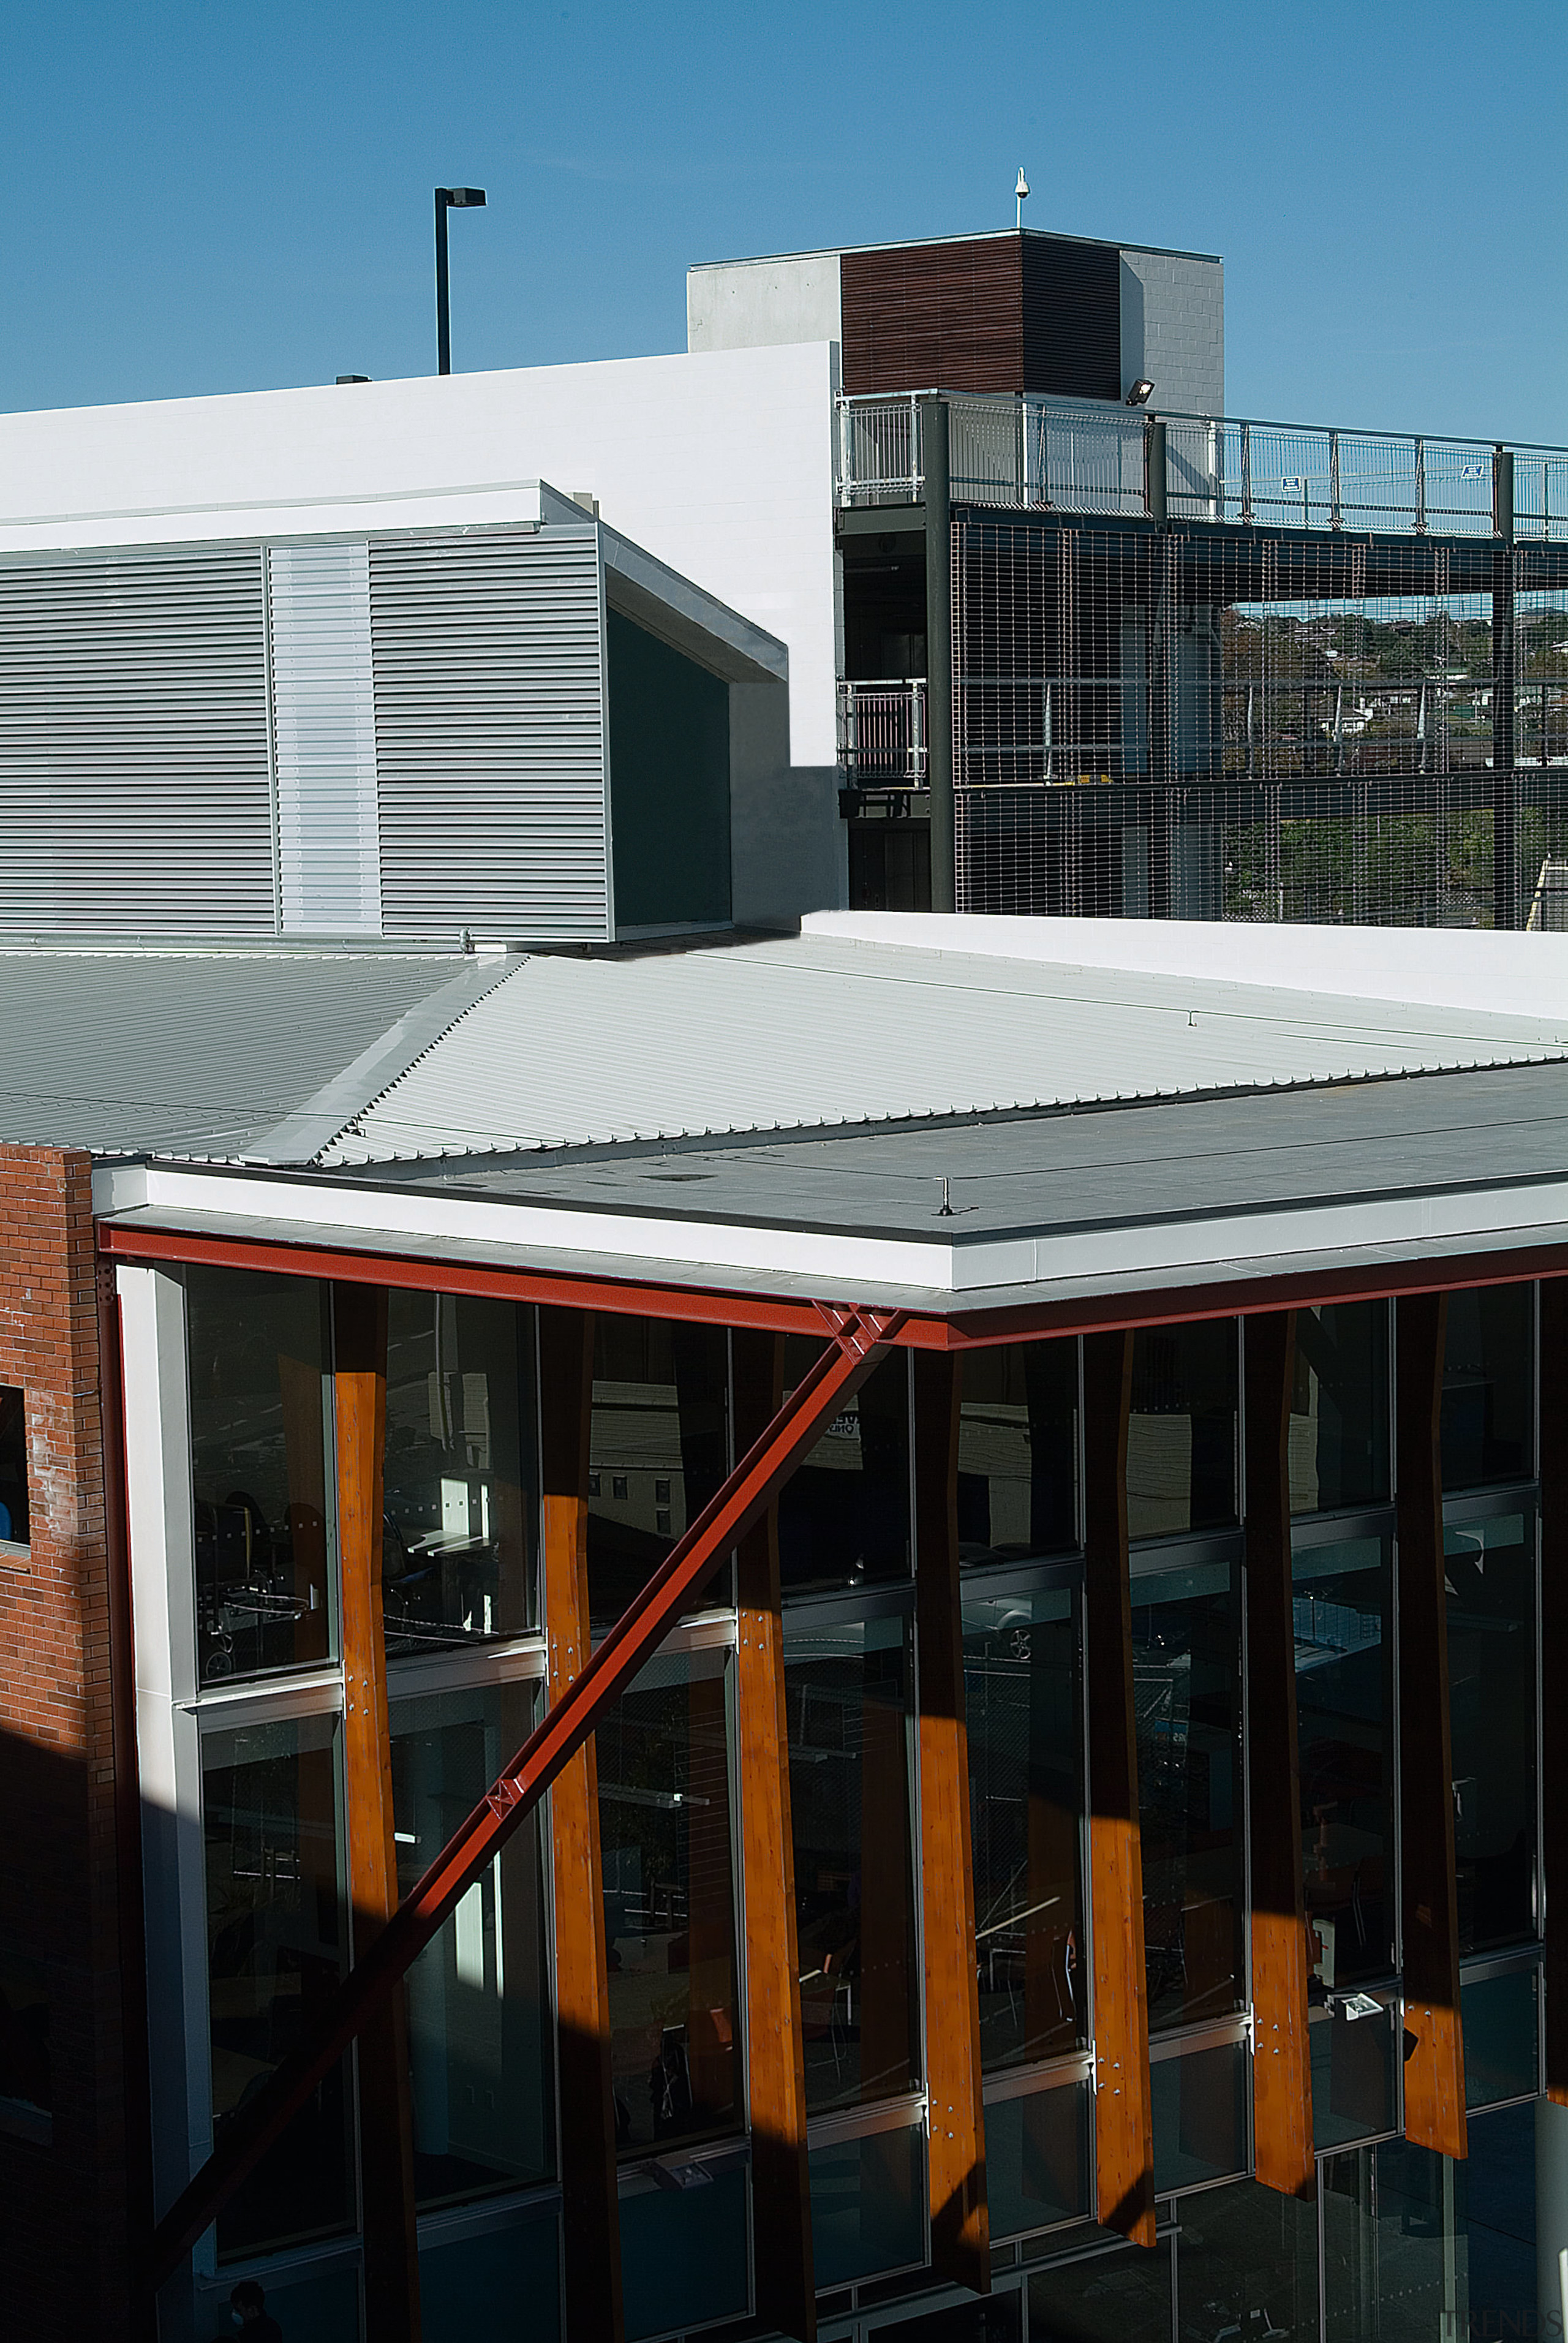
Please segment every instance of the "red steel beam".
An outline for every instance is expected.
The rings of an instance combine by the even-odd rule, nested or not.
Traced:
[[[878,1362],[900,1330],[897,1313],[822,1308],[816,1324],[829,1338],[801,1383],[592,1655],[584,1669],[422,1876],[338,1989],[314,2034],[277,2067],[159,2224],[153,2247],[155,2285],[165,2283],[313,2090],[347,2050],[374,2010],[434,1936],[474,1878],[487,1865],[661,1640],[687,1600],[764,1513],[782,1483]]]

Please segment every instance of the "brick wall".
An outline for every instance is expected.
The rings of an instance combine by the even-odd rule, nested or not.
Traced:
[[[47,2001],[52,2135],[24,2112],[0,2105],[0,2334],[19,2339],[128,2336],[113,1724],[109,1660],[109,1603],[89,1158],[46,1149],[0,1146],[0,1383],[23,1388],[25,1401],[31,1544],[26,1557],[0,1555],[0,1973]]]

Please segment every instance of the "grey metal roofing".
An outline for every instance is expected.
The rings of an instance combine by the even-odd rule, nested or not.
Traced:
[[[1288,1087],[1568,1056],[1568,1009],[1532,1016],[1148,971],[1097,968],[938,949],[934,921],[920,941],[888,943],[814,932],[709,950],[617,959],[528,958],[437,1046],[365,1108],[319,1159],[339,1164],[844,1126]]]
[[[0,948],[0,1141],[79,1147],[102,1154],[135,1152],[308,1161],[362,1103],[407,1066],[507,971],[504,959],[448,951],[69,950]]]

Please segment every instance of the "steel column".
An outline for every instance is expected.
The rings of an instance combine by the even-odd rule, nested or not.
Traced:
[[[1558,1277],[1542,1281],[1540,1309],[1540,1554],[1541,1646],[1544,1670],[1568,1650],[1568,1279]],[[1542,1703],[1542,1811],[1545,1925],[1545,2072],[1547,2097],[1568,2107],[1568,1701],[1549,1693]]]
[[[936,398],[921,401],[925,517],[928,771],[930,794],[931,910],[952,913],[956,904],[956,840],[953,763],[953,703],[951,618],[951,539],[950,472],[950,410],[946,400]]]
[[[1492,607],[1493,658],[1492,709],[1493,828],[1493,913],[1495,929],[1517,929],[1521,924],[1521,874],[1519,867],[1519,781],[1516,767],[1516,638],[1514,596],[1514,459],[1512,450],[1498,448],[1493,457],[1493,535]]]

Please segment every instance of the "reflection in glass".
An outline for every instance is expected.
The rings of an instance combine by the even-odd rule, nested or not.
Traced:
[[[818,2291],[920,2263],[924,2257],[924,2142],[921,2126],[918,2125],[812,2147],[809,2157],[814,2275]]]
[[[533,1528],[536,1513],[533,1311],[504,1302],[394,1291],[389,1295],[383,1598],[388,1656],[522,1633],[533,1621]]]
[[[1444,1547],[1460,1946],[1462,1954],[1518,1943],[1535,1935],[1535,1815],[1534,1580],[1533,1517],[1515,1512],[1444,1528]]]
[[[345,1906],[340,1888],[336,1719],[312,1718],[208,1734],[202,1744],[207,1942],[215,2146],[221,2146],[228,2118],[243,2107],[317,2021],[343,1974],[346,1952]],[[341,2228],[353,2221],[347,2097],[339,2065],[218,2217],[218,2246],[225,2257]]]
[[[718,2172],[704,2170],[704,2179],[672,2191],[648,2182],[620,2197],[618,2209],[627,2343],[640,2343],[640,2338],[745,2315],[749,2302],[747,2171],[739,2165]]]
[[[1076,2082],[986,2105],[985,2113],[986,2176],[990,2232],[993,2240],[1025,2234],[1085,2217],[1089,2210],[1088,2085]]]
[[[786,1591],[830,1587],[908,1576],[910,1566],[909,1427],[910,1353],[898,1349],[888,1355],[845,1406],[779,1493],[779,1521],[781,1579]],[[785,1380],[787,1393],[802,1378],[819,1346],[802,1335],[786,1339]]]
[[[1248,2162],[1247,2125],[1247,2045],[1243,2042],[1219,2045],[1151,2061],[1150,2071],[1154,2153],[1154,2189],[1161,2195],[1244,2172]]]
[[[1079,1956],[1082,1775],[1076,1594],[1066,1589],[964,1601],[963,1631],[982,2066],[989,2072],[1069,2051],[1083,2038]]]
[[[1318,2343],[1317,2223],[1313,2206],[1244,2179],[1184,2203],[1177,2242],[1180,2343],[1213,2343],[1217,2336],[1282,2343]]]
[[[24,1545],[29,1544],[28,1476],[25,1397],[18,1387],[0,1385],[0,1541]]]
[[[1171,2242],[1163,2237],[1152,2251],[1132,2246],[1031,2274],[1028,2280],[1030,2343],[1170,2343],[1172,2318]]]
[[[1390,1483],[1389,1444],[1388,1303],[1379,1301],[1303,1309],[1296,1313],[1295,1368],[1289,1431],[1290,1503],[1292,1513],[1340,1509],[1387,1499]]]
[[[1542,1979],[1539,1968],[1532,1967],[1465,1982],[1462,1987],[1462,2015],[1467,2109],[1476,2110],[1533,2095],[1538,2087],[1538,2016]]]
[[[1320,1994],[1390,1972],[1393,1966],[1392,1665],[1392,1574],[1389,1542],[1376,1537],[1304,1548],[1292,1557],[1292,1580],[1303,1865],[1312,1970]]]
[[[1150,2026],[1154,2029],[1229,2014],[1241,1999],[1239,1620],[1237,1574],[1229,1563],[1134,1573],[1131,1584],[1133,1672]]]
[[[1134,1338],[1127,1472],[1130,1536],[1135,1539],[1225,1526],[1236,1521],[1237,1341],[1233,1319],[1139,1330]]]
[[[554,2343],[560,2332],[558,2220],[554,2207],[445,2242],[423,2245],[419,2254],[420,2343],[479,2343],[477,2339],[527,2335],[529,2343]],[[294,2328],[284,2328],[288,2343],[294,2343]],[[518,2311],[526,2304],[526,2319]]]
[[[997,1346],[971,1351],[963,1357],[958,1485],[958,1520],[961,1561],[968,1565],[1059,1553],[1077,1545],[1078,1372],[1079,1347],[1075,1339]]]
[[[199,1671],[207,1681],[307,1664],[328,1658],[335,1636],[329,1459],[332,1445],[327,1292],[315,1281],[193,1266],[186,1272]]]
[[[420,2206],[435,2206],[550,2177],[553,2170],[552,2079],[538,1822],[517,1830],[489,1868],[467,1889],[457,1908],[409,1971],[407,1989],[414,2122],[415,2187]],[[406,1894],[521,1745],[535,1721],[537,1692],[532,1684],[508,1684],[391,1703],[391,1758],[399,1893]]]
[[[1533,1477],[1534,1443],[1533,1431],[1534,1288],[1526,1283],[1464,1290],[1448,1294],[1441,1419],[1443,1487],[1448,1491]]]
[[[1394,2049],[1402,2036],[1397,1998],[1367,2011],[1348,1999],[1312,2009],[1309,2039],[1312,2073],[1314,2146],[1318,2151],[1388,2133],[1396,2124]]]
[[[1370,2336],[1383,2343],[1432,2343],[1432,2338],[1465,2336],[1469,2330],[1468,2247],[1463,2207],[1463,2167],[1404,2141],[1387,2141],[1327,2158],[1322,2168],[1324,2332],[1329,2343],[1362,2343]]]
[[[605,1313],[596,1318],[588,1508],[588,1586],[593,1634],[607,1633],[722,1483],[729,1469],[728,1335],[724,1328]],[[690,1607],[731,1600],[727,1562]]]
[[[786,1642],[786,1689],[807,2099],[809,2111],[896,2095],[918,2086],[920,2024],[911,1855],[910,1722],[912,1670],[907,1621],[890,1618],[795,1632]]]
[[[741,2080],[738,2051],[736,1924],[732,1872],[725,1656],[720,1652],[663,1655],[649,1663],[596,1731],[617,2145],[643,2150],[733,2128],[740,2122]]]

